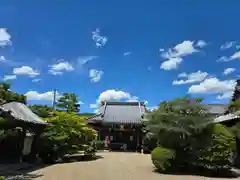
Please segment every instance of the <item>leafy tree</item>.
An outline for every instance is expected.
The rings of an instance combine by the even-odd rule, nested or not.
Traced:
[[[44,131],[41,137],[41,144],[42,146],[40,150],[41,157],[45,160],[57,159],[58,157],[62,157],[66,154],[70,154],[78,152],[80,150],[86,150],[86,146],[87,147],[91,146],[90,142],[96,137],[96,133],[87,123],[85,119],[80,117],[76,113],[59,112],[55,111],[50,118],[45,118],[50,124]]]
[[[14,101],[20,102],[26,104],[26,97],[24,95],[20,94],[10,91],[10,87],[11,87],[9,83],[1,83],[0,81],[0,103],[6,103]]]
[[[224,167],[229,161],[230,156],[233,149],[234,139],[234,135],[230,136],[229,134],[220,133],[216,130],[216,126],[213,122],[209,117],[206,109],[201,105],[202,99],[194,99],[186,97],[187,98],[179,98],[169,102],[162,102],[159,107],[159,108],[148,114],[147,117],[149,121],[146,122],[146,129],[148,133],[147,136],[149,139],[153,139],[153,142],[156,141],[156,146],[160,146],[167,149],[172,150],[177,154],[173,162],[175,165],[175,167],[183,167],[187,168],[197,166],[205,166],[203,162],[208,162],[209,168],[211,164],[218,164],[218,167]],[[214,154],[216,158],[214,159],[208,158],[210,153]]]
[[[68,112],[79,112],[80,110],[80,104],[78,103],[79,101],[77,95],[73,93],[64,93],[59,99],[56,104],[56,107],[60,109],[64,110]]]
[[[240,100],[235,100],[237,101],[231,101],[229,104],[228,113],[233,113],[240,110]]]
[[[53,108],[46,105],[30,105],[29,108],[36,114],[40,117],[45,118],[50,117],[51,113],[52,111],[53,113]]]
[[[237,80],[236,83],[235,89],[233,93],[232,101],[235,101],[240,100],[240,80]]]

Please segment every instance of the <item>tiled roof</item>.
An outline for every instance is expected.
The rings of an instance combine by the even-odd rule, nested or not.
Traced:
[[[96,115],[88,117],[87,119],[86,117],[86,120],[91,121],[96,121],[94,122],[101,121],[103,120],[103,118],[102,114],[96,114]]]
[[[146,110],[145,106],[143,102],[106,102],[100,107],[99,112],[100,113],[87,119],[88,120],[95,121],[99,120],[108,123],[141,123],[144,117],[143,117]]]
[[[228,115],[223,115],[216,118],[214,120],[215,123],[219,123],[228,121],[240,118],[240,116],[236,114],[226,114]]]
[[[7,112],[10,111],[11,117],[12,115],[15,119],[24,121],[36,124],[47,124],[46,122],[42,120],[35,114],[25,105],[21,103],[17,102],[9,102],[11,103],[7,103],[0,106],[0,110]]]
[[[207,109],[206,110],[211,114],[218,115],[223,115],[228,109],[228,105],[226,104],[203,104],[203,107]]]

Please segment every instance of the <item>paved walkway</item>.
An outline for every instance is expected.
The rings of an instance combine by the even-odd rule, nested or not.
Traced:
[[[167,180],[191,180],[214,179],[212,178],[201,177],[193,176],[186,176],[164,175],[153,172],[153,168],[151,163],[150,156],[148,155],[133,153],[123,153],[105,152],[99,154],[104,157],[95,161],[82,162],[78,162],[62,164],[58,164],[41,169],[31,173],[42,175],[34,179],[39,180]]]

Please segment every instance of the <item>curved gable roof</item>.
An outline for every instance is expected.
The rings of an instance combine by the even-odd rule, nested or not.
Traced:
[[[38,124],[46,124],[48,123],[44,121],[34,113],[24,104],[17,102],[9,102],[11,103],[7,103],[0,106],[0,108],[2,111],[9,112],[10,110],[10,115],[14,117],[15,119],[20,120],[31,123]]]

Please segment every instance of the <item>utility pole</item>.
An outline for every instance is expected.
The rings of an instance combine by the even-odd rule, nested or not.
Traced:
[[[53,99],[52,108],[55,109],[56,97],[56,89],[54,89],[53,92]]]

